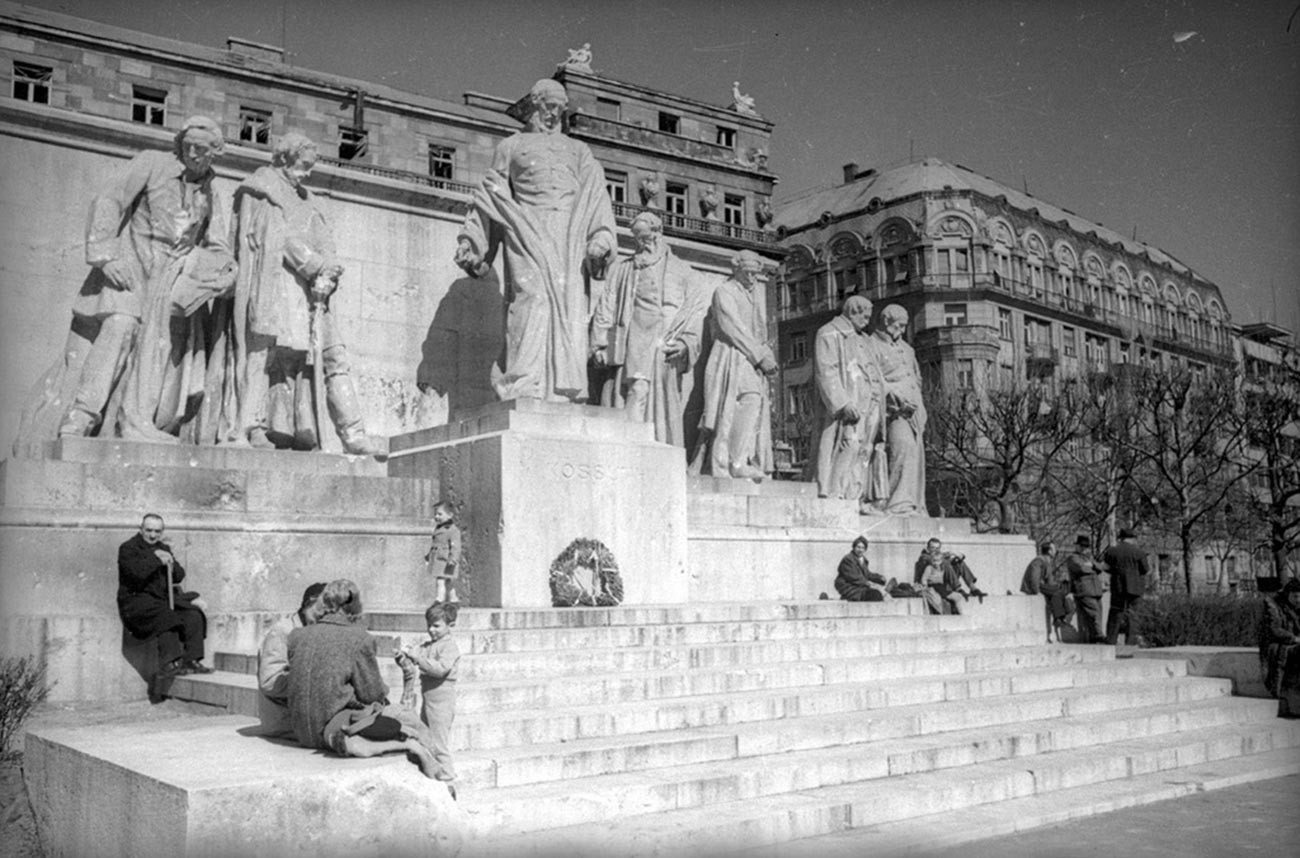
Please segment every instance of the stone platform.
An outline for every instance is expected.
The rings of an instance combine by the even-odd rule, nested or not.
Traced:
[[[115,607],[117,547],[138,530],[143,512],[157,512],[165,518],[169,543],[188,572],[187,586],[200,592],[209,604],[210,636],[220,645],[224,627],[240,624],[243,612],[280,612],[297,604],[307,583],[342,576],[365,581],[368,605],[397,607],[424,604],[433,594],[420,574],[431,528],[429,520],[439,489],[435,480],[390,478],[381,462],[354,456],[231,448],[151,444],[97,439],[67,439],[50,444],[43,459],[8,459],[0,467],[0,652],[41,656],[54,682],[50,700],[142,699],[151,663],[148,654],[130,652],[137,645],[122,629]]]
[[[842,854],[879,854],[874,844],[923,853],[946,818],[995,819],[1026,805],[1068,806],[1078,816],[1111,809],[1094,796],[1111,793],[1131,804],[1168,796],[1171,782],[1215,783],[1206,773],[1213,765],[1268,777],[1300,770],[1300,722],[1276,719],[1274,702],[1233,697],[1227,680],[1189,676],[1182,660],[1117,659],[1111,646],[1042,645],[1040,598],[990,597],[963,616],[926,616],[918,599],[876,604],[833,602],[746,602],[555,610],[464,609],[455,632],[464,653],[453,737],[467,836],[461,855],[712,855],[756,848],[770,854],[810,854],[839,843]],[[58,761],[67,794],[42,798],[63,815],[43,817],[71,844],[127,837],[120,829],[87,834],[91,819],[109,819],[132,796],[175,790],[196,796],[190,804],[151,802],[150,825],[201,831],[198,820],[223,818],[202,792],[213,781],[246,790],[250,831],[276,808],[310,817],[351,763],[238,735],[243,721],[225,716],[191,721],[195,740],[155,736],[144,726],[101,739],[93,730],[37,734],[41,759]],[[239,715],[254,705],[251,652],[217,653],[218,674],[178,678],[173,693]],[[364,849],[406,832],[392,812],[359,813],[372,794],[364,791],[330,811],[352,821]],[[416,612],[378,612],[367,617],[384,653],[398,640],[412,644],[424,634]],[[160,777],[158,757],[185,758],[194,770],[219,769],[235,753],[235,773]],[[389,683],[399,679],[385,654]]]

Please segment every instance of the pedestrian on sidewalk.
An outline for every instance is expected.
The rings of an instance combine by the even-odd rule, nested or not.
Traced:
[[[1134,543],[1135,533],[1127,528],[1122,528],[1118,534],[1119,543],[1104,550],[1102,560],[1110,577],[1110,607],[1108,613],[1106,640],[1111,645],[1117,644],[1120,631],[1124,629],[1126,644],[1141,646],[1138,624],[1138,612],[1135,607],[1145,591],[1148,569],[1145,552]]]

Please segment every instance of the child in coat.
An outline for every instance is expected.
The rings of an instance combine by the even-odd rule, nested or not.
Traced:
[[[425,612],[429,640],[416,647],[398,648],[394,657],[404,673],[403,706],[415,707],[415,678],[419,678],[421,719],[427,729],[427,743],[441,770],[436,779],[447,781],[454,797],[455,774],[450,751],[449,735],[455,715],[456,685],[460,652],[450,632],[457,615],[457,605],[435,601]]]
[[[435,600],[441,602],[458,602],[458,596],[456,587],[461,561],[461,534],[454,520],[454,510],[450,503],[441,500],[434,508],[433,515],[435,527],[429,552],[424,556],[430,572],[436,583]]]

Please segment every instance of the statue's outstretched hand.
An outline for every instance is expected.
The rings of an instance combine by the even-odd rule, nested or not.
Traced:
[[[454,256],[455,263],[473,277],[483,277],[487,270],[482,256],[477,250],[472,242],[466,238],[461,238]]]

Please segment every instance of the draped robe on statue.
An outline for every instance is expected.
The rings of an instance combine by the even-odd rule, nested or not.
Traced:
[[[754,466],[767,473],[772,471],[771,407],[768,382],[757,366],[765,357],[775,359],[766,341],[766,315],[762,288],[747,289],[737,281],[729,279],[718,286],[712,298],[713,341],[705,373],[705,406],[701,426],[712,432],[711,466],[714,476],[727,476],[732,458],[730,434],[741,396],[753,394],[760,398],[753,453]]]
[[[655,439],[684,448],[683,413],[694,384],[693,368],[700,355],[701,332],[710,292],[699,281],[692,269],[661,245],[662,253],[653,260],[636,256],[619,262],[596,309],[592,324],[592,348],[605,346],[608,365],[619,368],[605,392],[603,405],[623,407],[623,386],[635,378],[649,381],[648,421],[655,425]],[[670,363],[664,360],[664,345],[678,339],[687,349],[683,357]]]
[[[889,494],[885,512],[893,514],[925,514],[925,471],[923,435],[927,417],[923,402],[920,381],[920,372],[913,349],[901,339],[895,341],[878,332],[870,337],[869,346],[884,383],[889,482]]]
[[[504,288],[507,304],[505,368],[494,367],[492,384],[501,400],[523,397],[566,401],[584,400],[587,394],[588,326],[591,315],[583,268],[588,239],[605,229],[613,240],[615,223],[602,168],[585,144],[558,133],[520,132],[500,142],[492,166],[473,196],[473,205],[461,232],[490,263],[499,247],[504,246]]]
[[[816,448],[810,459],[815,464],[819,496],[860,500],[867,496],[870,486],[871,459],[875,443],[881,435],[884,396],[879,371],[867,348],[867,337],[855,331],[850,320],[842,315],[833,319],[818,330],[815,342],[815,375],[818,398],[815,411],[815,424],[822,427],[820,434],[814,437]],[[835,416],[847,405],[854,405],[861,416],[856,423],[846,424]]]

